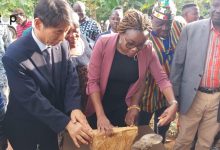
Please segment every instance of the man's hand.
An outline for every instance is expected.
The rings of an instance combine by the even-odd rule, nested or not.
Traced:
[[[76,147],[80,148],[80,144],[78,143],[87,144],[90,142],[91,142],[92,138],[92,132],[93,131],[89,130],[83,126],[78,122],[76,122],[70,121],[66,127],[66,128],[69,133],[69,134],[73,141]]]
[[[175,118],[178,107],[178,104],[173,104],[169,106],[158,119],[159,119],[158,126],[162,126],[167,124],[174,120]]]
[[[78,123],[83,124],[81,125],[87,128],[87,129],[92,130],[92,129],[88,123],[88,122],[84,114],[83,114],[81,110],[77,109],[73,110],[71,113],[71,117],[70,115],[72,122],[80,122]]]

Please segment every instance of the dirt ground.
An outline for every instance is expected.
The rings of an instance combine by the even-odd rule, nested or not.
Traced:
[[[168,150],[172,150],[175,142],[175,139],[167,138],[167,140],[165,144],[165,148]],[[9,148],[8,146],[7,150],[13,150],[9,144]]]
[[[175,143],[175,139],[176,139],[178,133],[177,128],[177,120],[178,116],[176,116],[176,118],[171,124],[169,129],[167,133],[166,140],[165,145],[164,143],[166,150],[173,150],[173,147]],[[7,150],[13,150],[10,145],[9,143],[9,148],[8,146]],[[153,127],[153,118],[150,123],[150,126]],[[219,146],[220,148],[220,145],[218,145]]]
[[[174,145],[176,136],[177,136],[177,127],[176,122],[177,124],[177,120],[178,119],[174,120],[171,124],[169,129],[167,133],[167,136],[165,144],[165,148],[168,150],[172,150]],[[153,118],[150,124],[151,128],[153,125]],[[9,144],[9,146],[7,150],[13,150]]]
[[[173,150],[173,145],[174,147],[175,140],[170,141],[165,143],[165,148],[168,150]]]
[[[176,116],[176,118],[171,124],[169,129],[167,133],[166,140],[165,144],[164,144],[166,149],[169,150],[173,150],[173,147],[175,142],[175,138],[176,138],[178,133],[177,128],[177,120],[178,116]],[[152,126],[153,122],[152,121],[150,126]]]
[[[175,140],[170,140],[168,139],[165,144],[165,148],[168,150],[172,150],[173,148],[174,142],[175,144]],[[9,146],[7,150],[13,150],[9,144]]]
[[[175,138],[176,138],[178,133],[177,128],[178,115],[177,115],[175,120],[172,122],[171,121],[170,127],[167,133],[165,145],[166,150],[173,150],[173,147],[175,142]],[[150,122],[150,126],[153,127],[153,117],[155,116],[153,116]],[[13,150],[10,145],[10,143],[7,149],[8,150]]]

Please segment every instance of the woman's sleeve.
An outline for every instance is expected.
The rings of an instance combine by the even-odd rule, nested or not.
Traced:
[[[88,79],[86,91],[88,95],[92,94],[92,93],[100,91],[100,76],[102,67],[103,55],[102,53],[103,49],[103,45],[102,40],[103,39],[99,38],[94,47],[92,52],[92,56],[91,56],[88,68]]]
[[[160,89],[160,91],[164,91],[162,90],[168,87],[171,87],[172,86],[170,82],[166,73],[162,67],[159,61],[159,57],[158,59],[156,52],[153,50],[152,54],[152,58],[149,66],[150,72],[154,78],[156,82]]]

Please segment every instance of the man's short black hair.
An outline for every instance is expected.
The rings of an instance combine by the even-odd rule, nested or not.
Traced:
[[[114,7],[111,12],[111,16],[116,10],[121,12],[123,15],[123,8],[120,4],[119,6]]]
[[[115,10],[122,10],[123,12],[123,7],[120,5],[117,6],[112,9]]]
[[[70,6],[66,0],[39,0],[37,5],[34,11],[34,18],[39,18],[43,23],[45,27],[56,27],[62,24],[70,25],[72,24],[71,13],[72,15],[72,10]]]
[[[183,4],[182,11],[187,8],[193,7],[197,7],[197,5],[193,3],[188,3],[184,5]]]

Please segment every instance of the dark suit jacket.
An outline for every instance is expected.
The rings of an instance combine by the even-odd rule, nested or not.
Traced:
[[[5,68],[9,83],[10,91],[8,108],[7,110],[5,119],[8,120],[6,125],[20,124],[24,123],[27,124],[31,123],[32,126],[41,124],[47,127],[53,131],[57,133],[63,130],[66,126],[70,119],[67,113],[76,108],[80,108],[80,99],[78,77],[76,71],[72,65],[68,55],[68,45],[65,41],[61,44],[57,46],[52,47],[52,62],[53,60],[52,74],[48,71],[45,60],[43,58],[42,53],[38,46],[34,40],[30,32],[28,35],[17,40],[9,46],[5,55],[2,60]]]

